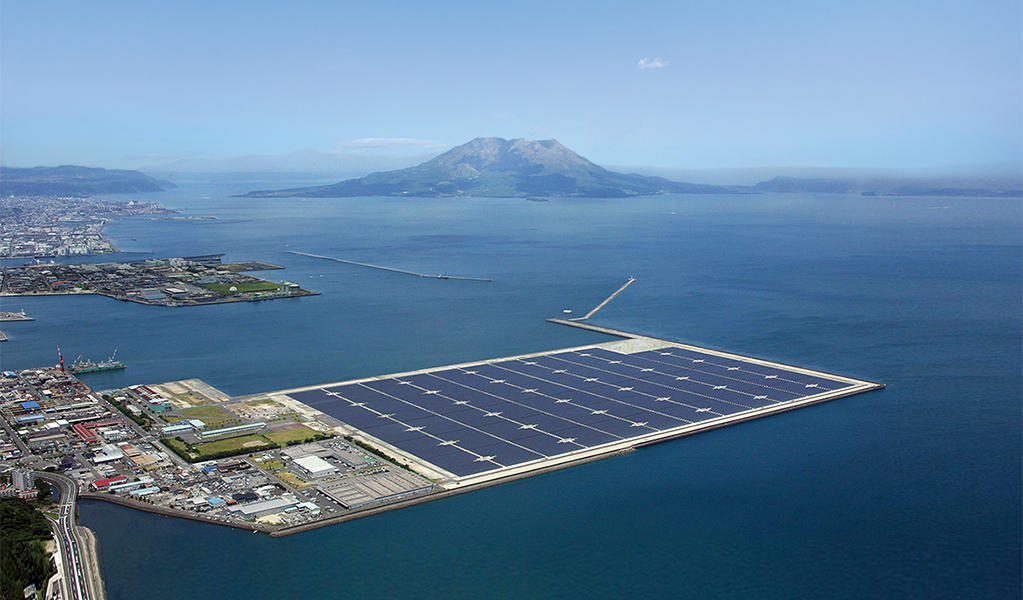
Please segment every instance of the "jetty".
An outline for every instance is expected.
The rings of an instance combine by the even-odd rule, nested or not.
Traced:
[[[590,318],[605,306],[617,296],[627,289],[630,285],[636,281],[635,277],[630,277],[622,286],[603,301],[583,316],[570,319],[567,321],[576,321],[576,322],[588,320]]]
[[[443,279],[470,281],[492,282],[492,278],[487,278],[463,276],[458,276],[442,274],[430,274],[417,272],[409,270],[354,261],[339,258],[292,250],[286,252],[297,255],[326,260],[357,266],[415,276],[422,278]]]

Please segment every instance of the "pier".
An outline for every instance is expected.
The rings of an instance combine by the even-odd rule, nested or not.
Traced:
[[[571,321],[584,321],[589,319],[612,300],[626,289],[637,280],[633,277],[630,277],[626,282],[626,283],[590,311],[585,316],[569,319]]]
[[[457,276],[441,274],[429,274],[391,267],[384,266],[365,263],[327,256],[292,250],[288,250],[289,253],[297,255],[326,260],[357,266],[409,275],[416,276],[422,278],[443,279],[486,282],[492,282],[492,278],[487,278],[463,276]]]

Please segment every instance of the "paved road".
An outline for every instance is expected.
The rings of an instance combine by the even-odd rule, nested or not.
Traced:
[[[54,473],[35,471],[35,477],[45,480],[58,488],[61,500],[58,520],[56,524],[58,542],[60,546],[65,578],[64,585],[70,600],[98,600],[93,592],[93,586],[83,553],[88,551],[88,547],[78,533],[75,521],[75,510],[78,491],[76,483],[68,477]]]

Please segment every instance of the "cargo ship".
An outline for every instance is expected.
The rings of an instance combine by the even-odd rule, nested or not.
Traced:
[[[115,360],[116,351],[105,361],[98,363],[88,359],[83,359],[81,355],[73,362],[69,369],[72,374],[79,374],[118,370],[125,369],[126,365],[124,362]]]

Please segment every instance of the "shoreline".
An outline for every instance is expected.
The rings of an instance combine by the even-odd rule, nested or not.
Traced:
[[[91,584],[91,594],[94,599],[99,600],[106,600],[106,592],[105,585],[103,581],[99,564],[98,546],[99,546],[98,538],[92,530],[85,526],[78,524],[77,528],[87,548],[83,555],[86,560],[85,568],[90,572],[87,579]]]
[[[112,503],[123,507],[168,517],[185,519],[202,523],[267,534],[269,537],[278,538],[339,524],[357,519],[413,506],[515,481],[617,456],[628,455],[635,451],[636,446],[624,449],[617,449],[596,455],[583,457],[570,462],[551,465],[543,468],[508,475],[504,477],[486,480],[463,487],[433,491],[392,503],[362,508],[347,514],[334,516],[308,523],[280,528],[244,521],[225,521],[209,518],[200,513],[194,513],[157,505],[110,494],[82,493],[78,495],[78,499]]]
[[[321,295],[322,292],[306,290],[302,290],[303,293],[293,295],[259,299],[241,298],[237,299],[225,298],[206,302],[190,304],[165,304],[148,302],[134,298],[120,297],[97,291],[89,290],[81,290],[69,292],[44,292],[22,293],[0,292],[0,298],[10,298],[19,297],[23,298],[57,296],[76,296],[85,295],[106,297],[118,301],[129,302],[146,306],[151,306],[167,308],[182,308],[231,303],[256,302],[296,298]]]

